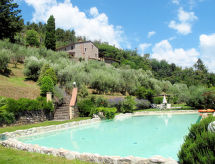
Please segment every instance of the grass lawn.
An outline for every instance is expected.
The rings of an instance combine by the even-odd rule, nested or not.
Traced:
[[[6,148],[2,146],[0,146],[0,164],[72,164],[88,164],[88,162],[86,162],[75,160],[68,160],[64,158],[51,156],[52,155],[46,155],[37,153],[33,153],[17,150],[9,148]]]
[[[194,110],[194,108],[186,105],[187,104],[173,104],[170,106],[175,107],[181,107],[181,110]]]
[[[31,153],[23,151],[13,149],[9,148],[6,148],[2,146],[0,146],[0,164],[67,164],[71,163],[78,164],[86,164],[89,162],[85,162],[76,160],[68,160],[64,158],[51,156],[49,155],[45,155],[37,153]],[[41,123],[24,125],[18,126],[14,126],[4,127],[0,128],[0,133],[16,131],[17,130],[21,130],[36,127],[46,126],[53,125],[57,125],[70,122],[84,120],[89,119],[89,117],[82,117],[84,118],[79,117],[72,120],[64,121],[46,121]]]
[[[40,89],[36,82],[32,81],[26,81],[23,72],[24,66],[23,64],[19,64],[18,63],[17,68],[14,68],[12,64],[9,64],[9,69],[11,70],[11,74],[9,77],[1,75],[0,76],[0,96],[8,97],[16,99],[23,98],[28,98],[33,99],[37,98],[40,94]]]
[[[22,130],[31,128],[36,127],[46,126],[53,125],[57,125],[70,122],[83,120],[90,119],[90,117],[79,117],[71,120],[63,121],[46,121],[41,123],[31,124],[16,126],[1,127],[0,130],[0,134],[6,132],[10,132],[18,130]]]

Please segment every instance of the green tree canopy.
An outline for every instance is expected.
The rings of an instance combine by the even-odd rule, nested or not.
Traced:
[[[54,84],[51,78],[52,77],[46,76],[44,76],[41,82],[40,91],[41,89],[41,95],[44,96],[45,96],[47,92],[52,92],[53,93],[54,88]]]
[[[27,45],[34,46],[39,46],[40,42],[39,44],[39,35],[36,31],[32,29],[33,30],[28,30],[26,34],[26,41]]]
[[[194,68],[198,71],[200,71],[204,73],[207,73],[208,71],[202,60],[201,61],[200,57],[194,65]]]
[[[18,5],[17,3],[13,3],[12,4],[13,0],[1,0],[0,3],[0,39],[2,39],[9,38],[11,42],[15,42],[15,41],[14,37],[16,33],[22,30],[23,22],[23,21],[20,14],[21,10],[18,10]]]
[[[48,49],[55,50],[56,48],[56,41],[55,26],[55,19],[53,15],[51,15],[48,20],[47,22],[46,29],[45,44],[46,48]]]

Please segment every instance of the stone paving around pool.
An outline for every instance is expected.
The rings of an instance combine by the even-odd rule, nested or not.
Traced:
[[[76,159],[84,161],[94,162],[97,163],[120,164],[151,164],[155,163],[168,164],[175,164],[178,162],[170,158],[164,158],[160,156],[156,156],[149,158],[135,157],[131,156],[127,157],[113,156],[101,156],[97,154],[83,153],[81,153],[60,149],[49,148],[41,146],[23,143],[17,140],[16,138],[19,137],[27,136],[36,135],[48,132],[52,132],[54,131],[61,130],[69,128],[81,126],[94,123],[101,121],[99,118],[92,118],[94,119],[85,120],[57,125],[53,125],[44,127],[40,127],[23,130],[18,130],[14,132],[8,132],[1,134],[0,135],[0,144],[6,147],[11,147],[17,149],[31,152],[35,152],[43,154],[47,154],[62,157],[64,157],[68,159]],[[128,117],[134,116],[149,115],[172,114],[188,114],[199,113],[196,111],[186,111],[180,110],[182,111],[166,111],[150,112],[144,111],[140,112],[136,112],[132,114],[120,114],[115,117],[115,119],[122,119]]]

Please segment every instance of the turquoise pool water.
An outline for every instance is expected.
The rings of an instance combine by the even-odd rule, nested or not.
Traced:
[[[45,134],[31,137],[19,138],[19,140],[25,143],[37,144],[41,146],[56,148],[63,148],[69,150],[80,152],[96,153],[101,155],[120,156],[136,156],[143,157],[147,158],[156,155],[160,155],[164,157],[170,157],[177,160],[177,154],[181,144],[183,143],[183,137],[188,133],[188,129],[192,123],[196,123],[199,117],[198,114],[178,114],[173,115],[169,114],[163,115],[156,115],[146,116],[130,117],[122,120],[106,121],[101,121],[101,122],[76,128],[72,128],[65,130]]]

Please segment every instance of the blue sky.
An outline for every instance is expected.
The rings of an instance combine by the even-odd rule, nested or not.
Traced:
[[[61,28],[68,29],[75,29],[77,35],[86,36],[91,40],[98,40],[105,41],[120,48],[127,49],[133,49],[137,48],[140,54],[150,53],[152,58],[156,58],[160,60],[164,59],[171,63],[173,62],[183,67],[188,67],[193,65],[199,57],[202,59],[210,70],[211,71],[215,71],[215,23],[214,19],[215,11],[215,0],[16,0],[20,7],[23,17],[25,21],[37,22],[39,21],[46,22],[50,14],[53,14],[56,19],[56,25]]]

